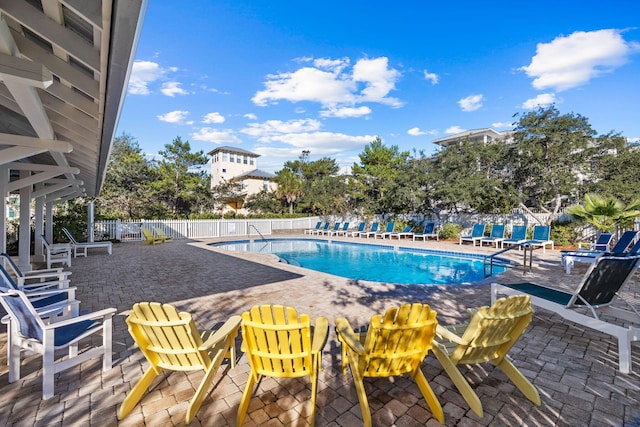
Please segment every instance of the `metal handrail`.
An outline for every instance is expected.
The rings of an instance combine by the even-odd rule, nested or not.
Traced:
[[[260,236],[261,236],[262,240],[265,240],[266,241],[265,237],[262,234],[255,226],[256,225],[250,224],[249,223],[249,228],[253,227]]]
[[[527,273],[527,253],[529,253],[528,262],[528,272],[532,271],[533,246],[527,242],[520,243],[514,244],[490,255],[485,257],[484,262],[484,271],[485,277],[493,276],[494,257],[516,248],[520,248],[524,249],[523,258],[523,275]],[[489,274],[487,274],[487,260],[489,260]]]

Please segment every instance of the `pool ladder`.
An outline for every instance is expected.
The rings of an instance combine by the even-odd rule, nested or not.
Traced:
[[[524,276],[527,272],[531,272],[532,270],[533,246],[526,242],[523,243],[515,244],[485,257],[484,262],[484,271],[485,277],[493,276],[493,266],[498,265],[510,268],[514,268],[514,266],[509,263],[505,263],[500,260],[496,260],[495,257],[516,248],[523,249],[523,262],[522,267]]]
[[[262,234],[255,226],[256,225],[250,224],[249,223],[249,228],[253,227],[260,236],[261,238],[263,238],[261,239],[266,241],[265,237]]]

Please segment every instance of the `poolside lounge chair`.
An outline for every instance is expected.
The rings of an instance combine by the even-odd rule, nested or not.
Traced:
[[[142,234],[145,239],[142,244],[147,244],[154,245],[158,243],[163,243],[162,239],[155,236],[152,231],[146,228],[142,227],[141,230]]]
[[[340,230],[340,228],[337,229],[339,230],[333,230],[327,233],[330,236],[334,235],[339,236],[337,235],[343,234],[347,232],[350,224],[349,222],[345,222]]]
[[[508,298],[502,298],[494,302],[491,307],[480,307],[472,316],[469,323],[447,327],[438,324],[433,350],[434,354],[471,408],[477,415],[483,416],[482,405],[477,395],[456,367],[462,364],[475,364],[490,362],[501,369],[526,397],[537,405],[541,403],[539,393],[531,383],[513,364],[508,358],[507,354],[523,333],[532,320],[533,312],[529,296],[513,296]]]
[[[156,227],[155,230],[155,235],[162,240],[162,243],[169,242],[173,240],[173,237],[168,235],[160,228]]]
[[[640,256],[617,257],[601,256],[591,266],[574,292],[567,291],[530,283],[504,284],[492,283],[491,288],[491,297],[494,302],[498,295],[529,295],[533,305],[553,312],[583,327],[587,327],[618,337],[619,369],[622,373],[631,373],[631,341],[640,341],[640,314],[634,307],[619,296],[618,292],[629,280],[640,263]],[[614,307],[612,303],[619,301],[627,308]],[[624,324],[617,322],[613,318],[624,320]]]
[[[428,222],[424,225],[424,229],[422,233],[414,233],[412,237],[413,237],[414,242],[416,239],[428,240],[428,238],[434,238],[439,241],[439,237],[438,234],[435,230],[435,223],[433,222]]]
[[[375,234],[379,232],[378,227],[379,229],[379,222],[373,222],[370,229],[367,231],[359,233],[361,237],[362,236],[365,236],[363,237],[367,238],[370,236],[368,235],[375,236]]]
[[[89,248],[103,248],[107,249],[108,254],[111,255],[112,253],[112,242],[108,241],[92,242],[78,242],[72,234],[67,228],[61,228],[69,240],[73,251],[74,258],[78,256],[78,255],[86,257]]]
[[[318,221],[315,226],[314,228],[304,230],[303,234],[312,234],[313,231],[319,230],[322,225],[322,222],[320,221]]]
[[[155,378],[165,370],[176,371],[204,371],[205,373],[186,411],[186,423],[189,424],[194,418],[206,396],[216,373],[225,357],[230,359],[231,368],[235,366],[235,339],[237,335],[241,320],[239,316],[231,316],[221,327],[214,331],[199,331],[196,327],[191,314],[177,311],[172,305],[156,303],[142,302],[134,305],[126,320],[129,332],[149,363],[149,367],[124,400],[118,412],[118,420],[124,419],[138,403]]]
[[[361,410],[364,425],[370,427],[372,423],[365,387],[363,381],[364,377],[386,378],[407,373],[415,380],[420,391],[434,416],[440,423],[444,423],[444,415],[441,405],[420,368],[425,357],[432,346],[437,324],[436,313],[428,305],[415,303],[388,309],[384,315],[377,314],[372,317],[366,333],[356,333],[346,318],[337,318],[335,322],[337,335],[342,347],[342,374],[346,373],[347,363],[352,373]]]
[[[613,233],[601,233],[598,237],[595,243],[590,244],[589,251],[597,251],[606,252],[610,250],[610,244],[613,238]]]
[[[481,247],[484,243],[491,243],[495,244],[496,249],[498,248],[499,244],[501,244],[504,239],[505,225],[503,224],[493,224],[491,230],[489,237],[484,237],[478,241]]]
[[[395,222],[391,221],[386,224],[386,226],[385,231],[379,231],[373,234],[374,239],[376,239],[379,237],[382,239],[389,235],[393,232],[395,226]]]
[[[626,230],[610,251],[608,249],[609,247],[607,242],[606,251],[601,249],[593,250],[561,251],[561,263],[565,268],[566,273],[570,274],[571,270],[576,262],[587,263],[593,263],[599,257],[605,255],[613,255],[622,256],[637,235],[636,231]],[[597,244],[591,246],[598,247]]]
[[[463,242],[468,241],[472,242],[473,246],[475,246],[475,243],[480,241],[484,236],[485,228],[485,224],[474,224],[471,235],[464,236],[460,236],[459,245],[462,245]]]
[[[406,226],[402,231],[398,232],[392,232],[387,235],[391,241],[395,236],[399,240],[404,237],[407,238],[412,237],[414,233],[412,231],[414,227],[412,226]]]
[[[335,222],[335,223],[332,229],[328,229],[324,230],[320,233],[318,234],[321,234],[329,236],[331,235],[340,229],[341,222]]]
[[[347,231],[344,235],[346,236],[344,237],[356,237],[365,230],[366,224],[365,222],[360,222],[356,230],[351,231]]]
[[[263,376],[278,378],[310,377],[311,391],[310,425],[314,426],[318,376],[322,362],[322,350],[326,343],[328,332],[328,320],[324,317],[317,317],[312,330],[310,315],[300,314],[293,308],[280,305],[261,305],[252,307],[249,311],[242,314],[242,328],[243,344],[251,369],[237,412],[236,426],[241,426],[246,414],[255,384]]]
[[[44,235],[41,235],[43,246],[45,258],[46,259],[47,269],[51,269],[51,264],[58,263],[65,264],[69,267],[71,267],[71,261],[72,249],[70,243],[62,243],[50,244]]]
[[[64,271],[60,268],[33,270],[24,273],[15,263],[11,257],[3,252],[0,256],[2,260],[2,265],[7,272],[11,273],[19,290],[25,290],[31,288],[42,288],[43,284],[55,282],[56,286],[60,288],[68,287],[69,281],[69,277],[72,273],[69,271]]]
[[[548,244],[553,251],[554,247],[554,243],[553,240],[550,240],[550,226],[534,225],[532,239],[526,241],[527,244],[533,247],[542,247],[544,253],[546,251],[546,247]]]
[[[505,248],[504,245],[521,245],[527,241],[526,237],[527,227],[524,225],[514,225],[512,228],[511,237],[504,239],[501,243],[501,247]]]
[[[4,267],[0,266],[0,288],[7,290],[17,290],[25,293],[37,310],[47,306],[64,302],[65,306],[69,305],[67,312],[77,314],[78,310],[79,301],[75,300],[75,287],[69,287],[69,280],[57,280],[45,282],[38,282],[34,284],[21,285],[15,282]],[[59,312],[56,315],[65,313]]]
[[[323,226],[317,230],[313,230],[310,234],[315,235],[319,235],[324,233],[324,232],[329,230],[330,222],[325,222]]]
[[[111,338],[112,324],[112,316],[116,311],[115,307],[46,324],[42,317],[42,313],[38,313],[32,302],[23,292],[4,288],[0,292],[0,301],[8,313],[11,319],[8,326],[12,332],[8,334],[9,358],[9,382],[12,383],[20,379],[21,351],[26,350],[40,354],[42,358],[42,398],[46,400],[54,396],[54,378],[57,373],[85,362],[96,357],[102,357],[104,372],[112,368],[112,342]],[[78,354],[78,342],[84,338],[102,332],[102,345],[93,347]],[[63,348],[68,349],[67,356],[56,364],[55,360],[55,351]]]

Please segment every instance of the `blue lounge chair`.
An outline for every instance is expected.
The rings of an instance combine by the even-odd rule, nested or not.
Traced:
[[[384,232],[380,232],[374,233],[374,239],[376,239],[379,237],[382,239],[389,235],[393,232],[395,226],[395,222],[391,221],[387,223],[386,228]]]
[[[471,241],[474,247],[476,242],[479,242],[484,236],[485,228],[485,224],[474,224],[471,235],[465,236],[461,236],[459,241],[459,245],[466,241]]]
[[[317,230],[313,230],[310,234],[317,235],[321,234],[325,231],[329,230],[330,222],[325,222],[323,226]]]
[[[374,236],[378,231],[379,226],[379,222],[373,222],[370,229],[369,230],[359,234],[361,235],[359,236],[363,236],[366,238],[370,237],[368,236],[370,235]]]
[[[439,237],[437,232],[435,232],[435,223],[433,222],[428,222],[424,225],[424,229],[422,233],[414,233],[413,236],[413,240],[419,239],[426,240],[429,238],[434,238],[439,241]]]
[[[319,230],[320,229],[322,225],[322,221],[318,221],[315,226],[316,227],[304,230],[303,234],[311,234],[315,231]]]
[[[514,225],[512,228],[511,238],[507,238],[502,241],[502,248],[505,244],[508,245],[520,245],[526,242],[526,237],[527,227],[523,225]]]
[[[505,224],[493,224],[492,227],[491,232],[489,237],[484,237],[478,241],[481,247],[484,243],[494,243],[497,250],[499,244],[504,240]]]
[[[352,231],[348,231],[345,233],[345,237],[357,237],[362,233],[364,232],[366,225],[366,223],[364,222],[360,222],[357,229]]]
[[[591,266],[574,292],[567,291],[530,283],[505,284],[491,283],[491,298],[493,303],[500,295],[530,295],[532,304],[555,313],[582,326],[591,328],[617,337],[619,353],[619,370],[623,373],[631,373],[631,341],[640,341],[640,313],[630,304],[622,299],[618,292],[630,279],[640,263],[640,256],[629,256],[621,257],[601,256]],[[618,300],[628,308],[612,305]]]
[[[392,232],[387,234],[385,233],[389,238],[390,240],[394,238],[395,236],[399,240],[404,237],[407,238],[413,236],[414,233],[412,232],[413,228],[413,226],[406,226],[402,231],[398,232]]]
[[[331,229],[323,230],[321,234],[325,234],[329,236],[339,230],[341,224],[340,222],[336,222],[334,225],[333,229]]]
[[[604,255],[609,255],[624,256],[625,252],[636,236],[638,232],[629,230],[624,232],[611,250],[612,251],[604,251],[600,250],[592,251],[583,250],[573,251],[562,251],[561,259],[561,263],[565,268],[566,273],[570,274],[571,270],[576,262],[587,263],[594,263],[597,258]],[[636,244],[634,248],[640,245]]]
[[[537,226],[534,226],[532,239],[525,242],[533,247],[542,247],[544,253],[546,251],[546,246],[549,245],[553,251],[554,247],[554,243],[553,240],[550,240],[550,226],[535,225]]]
[[[344,226],[340,229],[331,231],[328,233],[327,234],[331,236],[331,235],[335,235],[337,236],[341,234],[343,234],[347,232],[350,224],[349,222],[346,222],[342,225]]]

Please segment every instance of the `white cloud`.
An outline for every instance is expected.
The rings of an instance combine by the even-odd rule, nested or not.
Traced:
[[[172,97],[176,95],[185,95],[189,94],[189,92],[180,87],[182,83],[174,81],[166,82],[162,83],[161,91],[164,95]]]
[[[359,107],[351,107],[333,108],[329,108],[324,110],[320,112],[320,117],[329,117],[346,118],[359,117],[371,114],[372,110],[366,106],[361,106]]]
[[[419,136],[427,134],[427,132],[423,131],[422,131],[417,127],[416,127],[409,129],[407,132],[407,134],[414,136]]]
[[[545,93],[537,96],[533,98],[527,100],[522,104],[522,108],[529,109],[533,109],[539,106],[543,106],[550,105],[556,102],[555,94],[551,93]]]
[[[637,137],[633,138],[627,138],[628,143],[639,143],[640,141],[640,137]]]
[[[513,126],[514,125],[510,122],[496,122],[491,124],[491,127],[495,129],[499,129],[512,128]]]
[[[202,122],[208,124],[213,123],[217,124],[225,122],[225,118],[220,113],[216,112],[212,112],[207,114],[206,114],[203,118]]]
[[[561,91],[586,84],[592,79],[604,73],[608,73],[625,64],[632,53],[639,50],[640,44],[626,41],[621,36],[622,31],[613,29],[608,29],[588,32],[578,31],[568,36],[559,36],[549,43],[539,43],[530,64],[521,68],[528,76],[533,78],[533,88],[540,90],[550,88]]]
[[[386,57],[371,59],[359,59],[349,72],[348,68],[350,64],[348,58],[336,59],[317,59],[312,62],[313,66],[305,66],[293,72],[281,73],[267,76],[264,90],[257,92],[251,100],[257,105],[262,106],[276,103],[281,100],[293,102],[307,101],[319,103],[328,110],[330,106],[336,108],[352,107],[359,103],[368,102],[384,104],[398,107],[402,105],[400,101],[387,95],[393,90],[400,74],[397,70],[390,68]],[[310,62],[310,58],[305,58],[299,61]]]
[[[170,112],[163,115],[158,115],[157,118],[161,121],[167,122],[170,123],[179,123],[183,121],[189,114],[189,111],[177,110]]]
[[[270,141],[274,135],[291,134],[295,134],[305,132],[316,131],[320,129],[321,125],[319,121],[311,119],[301,119],[299,120],[282,121],[278,120],[271,120],[261,123],[251,123],[248,127],[241,130],[242,133],[252,136],[263,142]]]
[[[191,134],[192,139],[196,140],[216,143],[223,144],[229,143],[236,144],[240,144],[243,142],[233,134],[233,130],[229,129],[220,130],[206,127],[201,128],[196,132]]]
[[[468,112],[477,110],[482,107],[483,95],[481,94],[477,94],[475,95],[471,95],[458,101],[458,103],[463,111]]]
[[[148,95],[150,92],[148,86],[152,83],[162,78],[165,74],[165,70],[162,69],[159,64],[149,61],[135,61],[132,67],[128,88],[128,93],[135,95]]]
[[[428,72],[426,69],[424,71],[423,69],[424,77],[425,79],[431,81],[432,84],[435,85],[439,83],[439,77],[437,74]]]
[[[243,117],[248,119],[251,120],[257,120],[257,115],[256,115],[252,113],[248,113],[243,116]]]
[[[465,131],[466,130],[456,125],[455,125],[446,129],[445,132],[447,134],[453,135],[454,134],[460,133]]]

